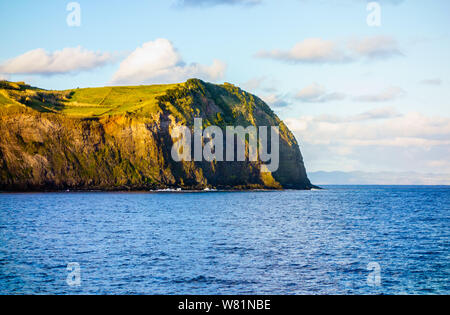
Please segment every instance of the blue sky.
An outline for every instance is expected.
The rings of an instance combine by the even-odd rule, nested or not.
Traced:
[[[380,27],[370,27],[366,21],[368,14],[366,0],[282,0],[243,0],[165,1],[77,1],[81,9],[81,26],[68,27],[66,6],[70,1],[49,0],[35,1],[0,1],[0,32],[3,42],[0,52],[0,77],[15,81],[25,81],[40,87],[54,89],[122,84],[141,84],[180,81],[193,76],[220,83],[225,81],[237,84],[265,99],[295,133],[300,143],[309,170],[341,170],[450,172],[448,157],[450,152],[450,88],[450,72],[449,1],[380,0],[381,20]]]

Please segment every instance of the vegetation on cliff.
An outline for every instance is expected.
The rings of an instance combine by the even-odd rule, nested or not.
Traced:
[[[295,137],[263,101],[231,84],[215,85],[194,78],[184,83],[169,85],[91,88],[60,91],[51,91],[40,89],[21,83],[0,81],[0,190],[58,190],[62,189],[143,190],[170,188],[197,189],[211,188],[226,189],[279,189],[283,188],[308,189],[312,187],[307,177],[302,157]],[[202,118],[204,126],[213,125],[224,127],[228,125],[255,126],[280,126],[280,167],[276,173],[261,173],[259,162],[174,162],[171,157],[172,140],[169,132],[174,126],[182,124],[192,126],[195,117]]]

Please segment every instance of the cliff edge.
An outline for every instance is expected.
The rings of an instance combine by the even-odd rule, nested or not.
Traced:
[[[207,188],[226,189],[310,189],[314,187],[308,179],[299,147],[295,138],[286,126],[262,100],[231,84],[217,85],[193,79],[181,84],[144,86],[91,88],[60,91],[50,91],[32,87],[23,83],[0,81],[0,191],[82,190],[149,190],[171,188],[178,188],[199,190]],[[262,173],[258,162],[174,162],[171,156],[172,140],[170,130],[176,125],[193,126],[195,117],[202,118],[204,126],[280,126],[280,161],[278,171],[271,173]]]

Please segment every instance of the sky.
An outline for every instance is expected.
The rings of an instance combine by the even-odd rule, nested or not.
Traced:
[[[308,171],[345,171],[450,173],[450,33],[450,0],[386,0],[374,2],[363,0],[157,0],[136,1],[102,0],[88,1],[32,0],[6,1],[0,0],[0,34],[3,42],[0,51],[0,79],[25,82],[45,89],[64,89],[116,85],[131,85],[182,82],[193,76],[214,83],[231,82],[264,99],[295,134],[300,145]]]

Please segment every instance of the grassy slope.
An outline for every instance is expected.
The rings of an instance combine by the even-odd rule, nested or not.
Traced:
[[[167,90],[177,87],[177,85],[155,85],[151,86],[117,87],[89,88],[60,91],[48,91],[35,88],[19,83],[14,83],[4,81],[0,83],[0,108],[23,105],[42,112],[53,112],[62,114],[69,117],[86,118],[101,117],[107,115],[114,115],[135,112],[144,109],[145,112],[151,113],[156,112],[160,109],[157,102],[156,97],[164,95]]]

